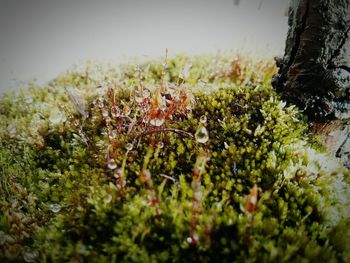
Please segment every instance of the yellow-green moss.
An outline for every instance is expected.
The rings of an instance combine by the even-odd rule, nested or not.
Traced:
[[[271,88],[270,81],[275,69],[271,61],[254,61],[241,57],[191,57],[180,56],[166,60],[166,64],[157,61],[136,66],[121,66],[119,70],[88,65],[86,69],[73,71],[59,77],[43,88],[32,87],[22,92],[3,95],[0,103],[0,123],[1,210],[0,225],[1,259],[9,261],[34,261],[151,262],[173,261],[188,262],[209,262],[219,259],[224,262],[317,261],[332,262],[349,260],[349,173],[334,160],[323,153],[308,132],[303,115],[292,105],[285,105]]]

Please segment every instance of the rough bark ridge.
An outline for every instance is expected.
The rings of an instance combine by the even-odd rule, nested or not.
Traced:
[[[350,0],[291,0],[289,11],[289,26],[284,57],[276,60],[279,70],[273,80],[273,85],[282,95],[288,101],[298,105],[314,122],[325,124],[330,123],[333,130],[349,131],[350,109],[350,39],[349,35],[350,29]],[[350,149],[343,150],[345,146],[349,148],[349,139],[348,132],[345,132],[343,140],[335,151],[350,167]]]

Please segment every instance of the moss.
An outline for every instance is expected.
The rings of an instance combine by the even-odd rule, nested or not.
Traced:
[[[292,105],[286,105],[271,88],[270,80],[276,69],[271,61],[256,61],[243,57],[196,57],[176,56],[163,63],[158,61],[132,66],[124,65],[118,69],[89,65],[83,70],[77,69],[59,77],[43,88],[32,87],[19,93],[6,94],[1,98],[0,119],[2,126],[0,131],[1,195],[1,259],[9,261],[58,261],[135,262],[198,261],[209,262],[219,258],[224,262],[316,261],[321,259],[326,262],[349,260],[349,172],[320,150],[316,140],[308,132],[307,124],[301,112]]]

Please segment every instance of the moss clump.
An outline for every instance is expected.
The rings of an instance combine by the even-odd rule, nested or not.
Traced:
[[[197,261],[210,262],[220,258],[222,262],[319,261],[332,262],[349,260],[349,173],[321,151],[315,140],[309,134],[302,115],[293,105],[286,106],[271,88],[270,81],[275,69],[270,61],[259,62],[241,58],[213,57],[190,58],[179,56],[166,61],[143,64],[137,67],[123,66],[118,70],[88,67],[84,71],[75,70],[55,79],[44,89],[33,87],[19,93],[5,95],[1,98],[0,121],[1,211],[0,223],[1,259],[9,261],[82,261],[102,262]]]

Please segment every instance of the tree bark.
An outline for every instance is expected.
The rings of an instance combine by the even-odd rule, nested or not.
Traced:
[[[314,124],[314,130],[323,138],[327,147],[337,155],[342,158],[346,165],[350,167],[350,138],[349,134],[350,130],[349,122],[350,118],[350,39],[349,35],[350,27],[350,0],[291,0],[289,11],[289,28],[286,43],[284,58],[276,58],[276,62],[279,69],[278,73],[274,76],[272,83],[276,90],[281,93],[282,97],[286,100],[299,106]],[[337,134],[336,141],[329,145],[329,134]]]

